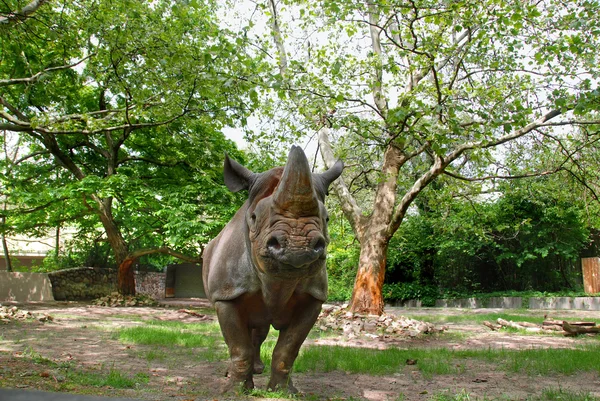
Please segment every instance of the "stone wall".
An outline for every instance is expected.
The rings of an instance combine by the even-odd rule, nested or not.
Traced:
[[[48,274],[52,284],[53,293],[56,300],[85,300],[98,298],[117,291],[117,270],[111,269],[88,267],[67,269],[49,273]],[[165,284],[165,274],[156,272],[136,272],[136,291],[141,294],[146,294],[156,299],[164,298]]]
[[[141,294],[145,294],[150,296],[155,299],[165,299],[165,284],[166,274],[159,272],[136,272],[136,292]]]

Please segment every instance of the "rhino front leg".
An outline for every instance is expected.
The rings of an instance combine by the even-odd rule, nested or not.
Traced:
[[[271,325],[266,325],[262,327],[252,329],[252,339],[254,351],[254,363],[253,370],[254,374],[259,374],[263,373],[265,366],[261,358],[260,352],[261,346],[268,334]]]
[[[273,352],[272,361],[272,370],[268,388],[271,390],[281,389],[286,390],[291,393],[297,393],[298,391],[293,384],[290,375],[293,364],[298,355],[301,346],[314,324],[321,310],[322,302],[314,299],[305,304],[296,308],[292,319],[289,325],[281,329],[277,343]]]
[[[223,392],[229,391],[241,384],[244,390],[252,390],[254,386],[252,375],[253,371],[253,347],[251,335],[251,331],[248,327],[248,323],[240,311],[239,305],[232,301],[219,301],[215,303],[215,308],[222,333],[229,350],[230,355],[229,378]]]

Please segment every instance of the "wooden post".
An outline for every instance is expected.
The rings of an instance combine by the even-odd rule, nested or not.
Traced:
[[[591,257],[587,258],[581,258],[582,263],[583,279],[584,287],[584,291],[589,294],[593,294],[600,293],[600,258],[596,257]]]

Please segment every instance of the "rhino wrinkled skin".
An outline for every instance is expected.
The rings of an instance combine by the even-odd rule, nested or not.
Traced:
[[[253,373],[262,373],[264,365],[260,358],[260,347],[267,335],[271,325],[280,333],[272,357],[271,375],[268,388],[297,392],[290,378],[291,369],[301,346],[317,318],[327,294],[326,250],[329,240],[327,229],[328,216],[324,204],[329,185],[342,173],[343,164],[340,160],[330,169],[321,174],[311,173],[307,158],[300,147],[292,146],[286,165],[261,173],[255,173],[226,156],[224,167],[225,184],[231,191],[248,190],[248,199],[217,237],[206,246],[203,259],[203,278],[206,294],[215,307],[222,333],[229,349],[230,356],[229,377],[225,391],[241,384],[244,389],[253,389]]]

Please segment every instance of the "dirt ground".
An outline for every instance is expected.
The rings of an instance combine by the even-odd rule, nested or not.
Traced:
[[[140,324],[147,320],[170,320],[195,322],[207,319],[180,312],[182,308],[202,308],[210,306],[203,300],[174,301],[162,307],[138,307],[122,308],[94,307],[81,303],[54,303],[18,305],[22,309],[54,316],[53,322],[12,322],[0,325],[0,387],[22,388],[55,391],[92,392],[88,389],[69,386],[59,372],[46,365],[34,362],[38,356],[58,363],[69,362],[86,371],[98,371],[111,367],[130,374],[141,373],[149,376],[149,383],[135,389],[120,390],[107,388],[93,388],[94,394],[155,400],[213,400],[240,399],[237,395],[222,396],[219,392],[225,381],[226,361],[206,362],[184,358],[174,363],[147,360],[139,356],[149,346],[125,345],[116,339],[110,330]],[[570,376],[530,376],[497,370],[495,365],[469,358],[460,373],[425,377],[416,366],[407,366],[405,361],[398,361],[398,372],[388,376],[353,374],[338,371],[325,373],[294,373],[294,382],[306,399],[329,400],[345,400],[350,399],[380,401],[389,400],[426,401],[438,394],[454,395],[463,392],[470,394],[470,399],[500,399],[523,400],[532,395],[539,395],[546,389],[562,389],[566,391],[590,393],[600,399],[600,378],[598,373],[587,373]],[[445,333],[432,336],[409,337],[389,340],[331,338],[306,341],[305,346],[334,344],[348,346],[380,348],[397,347],[404,349],[425,348],[445,348],[455,350],[482,348],[527,349],[539,347],[546,348],[573,348],[591,339],[554,336],[522,335],[504,332],[493,332],[482,325],[473,323],[448,323]],[[387,308],[387,313],[408,315],[424,321],[444,315],[472,313],[492,313],[500,310],[418,309]],[[600,320],[600,312],[559,311],[519,311],[524,314],[560,316],[564,318]],[[265,389],[268,378],[263,374],[255,377],[255,387]],[[209,320],[215,317],[207,314]]]

